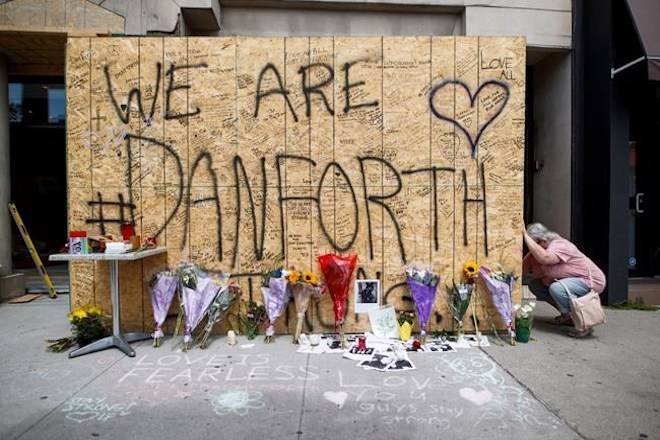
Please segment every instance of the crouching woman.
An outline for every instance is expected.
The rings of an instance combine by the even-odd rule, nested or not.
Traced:
[[[592,260],[585,255],[572,243],[539,223],[533,223],[523,230],[524,240],[529,250],[523,261],[523,273],[527,279],[527,284],[538,300],[545,301],[556,307],[561,314],[550,321],[554,324],[563,325],[573,325],[570,315],[570,299],[569,292],[576,297],[584,296],[592,289],[599,294],[604,290],[606,283],[605,275]],[[574,330],[567,333],[570,337],[585,337],[592,333],[592,328],[581,332]]]

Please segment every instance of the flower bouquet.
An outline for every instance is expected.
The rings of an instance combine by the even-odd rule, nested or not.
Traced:
[[[477,304],[480,304],[480,299],[478,295],[478,290],[476,286],[476,280],[479,275],[479,265],[473,260],[468,260],[463,267],[463,276],[467,284],[474,286],[472,290],[472,296],[475,298],[471,301],[472,307],[472,316],[474,324],[477,341],[481,341],[481,333],[479,328],[479,324],[477,320]]]
[[[414,318],[414,313],[407,311],[399,311],[397,319],[400,329],[400,337],[401,341],[406,342],[411,338],[413,326]]]
[[[526,343],[529,341],[533,319],[532,313],[536,305],[536,301],[530,301],[529,303],[521,305],[522,304],[516,304],[513,309],[516,313],[515,318],[515,323],[516,341]]]
[[[309,271],[301,272],[294,269],[288,272],[287,277],[289,288],[294,299],[297,317],[296,328],[293,337],[293,343],[297,344],[303,329],[304,317],[312,298],[319,298],[325,289],[324,285],[319,283],[318,278],[314,273]]]
[[[241,295],[241,290],[239,286],[233,283],[232,284],[226,285],[220,288],[208,309],[206,313],[206,323],[199,338],[199,345],[202,350],[208,347],[208,341],[214,325],[221,320],[228,310]]]
[[[184,351],[190,348],[192,341],[192,334],[200,323],[217,294],[220,288],[212,279],[206,277],[198,279],[196,289],[182,287],[181,297],[184,313],[185,326],[184,327]]]
[[[180,309],[174,334],[175,339],[183,326],[183,350],[186,351],[192,346],[192,334],[202,319],[208,308],[216,296],[220,288],[214,281],[209,278],[192,263],[184,262],[177,266],[175,272],[179,278],[180,282]]]
[[[106,317],[101,309],[95,305],[84,307],[80,307],[72,311],[68,316],[69,321],[72,325],[72,330],[78,344],[81,347],[89,344],[106,336],[107,332],[105,325]]]
[[[346,343],[344,338],[343,327],[348,297],[348,292],[352,276],[356,266],[357,260],[357,254],[345,256],[330,253],[316,257],[325,279],[326,284],[333,302],[333,308],[335,319],[335,325],[339,332],[341,348],[346,348]]]
[[[513,326],[513,311],[512,296],[513,284],[516,278],[513,274],[502,271],[494,271],[482,266],[479,272],[484,282],[490,293],[494,305],[500,315],[506,324],[510,339],[510,344],[515,346],[515,332]]]
[[[244,314],[239,314],[238,318],[245,331],[248,340],[252,340],[255,339],[259,328],[262,325],[266,318],[266,307],[262,304],[258,304],[252,300],[246,301],[246,310]]]
[[[458,324],[457,339],[460,340],[463,338],[463,329],[464,323],[463,319],[470,303],[474,288],[474,284],[464,283],[452,283],[452,286],[447,286],[446,290],[447,292],[448,306],[454,320]]]
[[[167,317],[168,312],[179,284],[179,278],[173,273],[166,271],[157,274],[153,277],[150,284],[151,288],[151,300],[154,318],[153,347],[159,347],[163,336],[162,326]]]
[[[80,348],[106,336],[107,332],[106,325],[107,317],[97,305],[90,305],[76,308],[68,314],[68,319],[71,324],[72,336],[56,339],[50,339],[46,341],[50,344],[48,347],[48,351],[61,352],[72,347],[77,343]]]
[[[435,301],[437,286],[440,280],[440,276],[434,273],[429,269],[419,265],[411,265],[406,270],[407,283],[416,307],[417,315],[420,327],[420,339],[424,342],[426,337],[426,333],[431,312]]]
[[[283,269],[279,268],[271,271],[264,277],[264,283],[261,288],[263,299],[263,303],[265,307],[269,322],[269,324],[266,330],[265,342],[268,343],[274,342],[275,324],[276,319],[282,314],[287,307],[290,298],[290,294],[287,285],[288,281],[286,277],[287,273]]]

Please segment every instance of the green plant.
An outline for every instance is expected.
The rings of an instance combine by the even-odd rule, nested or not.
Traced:
[[[102,338],[107,335],[107,331],[105,325],[106,318],[100,308],[95,305],[75,308],[67,317],[72,325],[72,332],[79,346],[83,346]]]
[[[265,321],[266,317],[266,312],[264,304],[258,304],[251,300],[246,303],[246,310],[244,314],[238,314],[239,320],[245,331],[246,335],[249,340],[255,339],[259,328]]]
[[[633,300],[627,300],[617,303],[608,306],[613,309],[626,310],[656,311],[660,309],[658,306],[645,304],[644,300],[640,297],[638,297]]]
[[[57,339],[47,339],[48,345],[47,350],[54,352],[61,352],[77,344],[82,347],[106,336],[107,334],[106,324],[107,318],[99,307],[95,305],[90,305],[76,308],[68,314],[68,319],[71,325],[72,336],[65,337]]]
[[[413,312],[405,311],[399,311],[398,314],[398,321],[399,325],[402,325],[407,322],[411,325],[413,325],[414,320],[415,316]]]

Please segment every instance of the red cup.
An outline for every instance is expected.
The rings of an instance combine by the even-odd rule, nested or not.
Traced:
[[[131,237],[135,235],[135,228],[133,224],[129,223],[126,223],[121,225],[121,232],[123,240],[126,241],[130,240]]]

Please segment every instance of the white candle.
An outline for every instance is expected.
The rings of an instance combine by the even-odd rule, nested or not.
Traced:
[[[227,334],[227,344],[231,346],[235,345],[236,343],[236,334],[233,330],[229,330]]]

